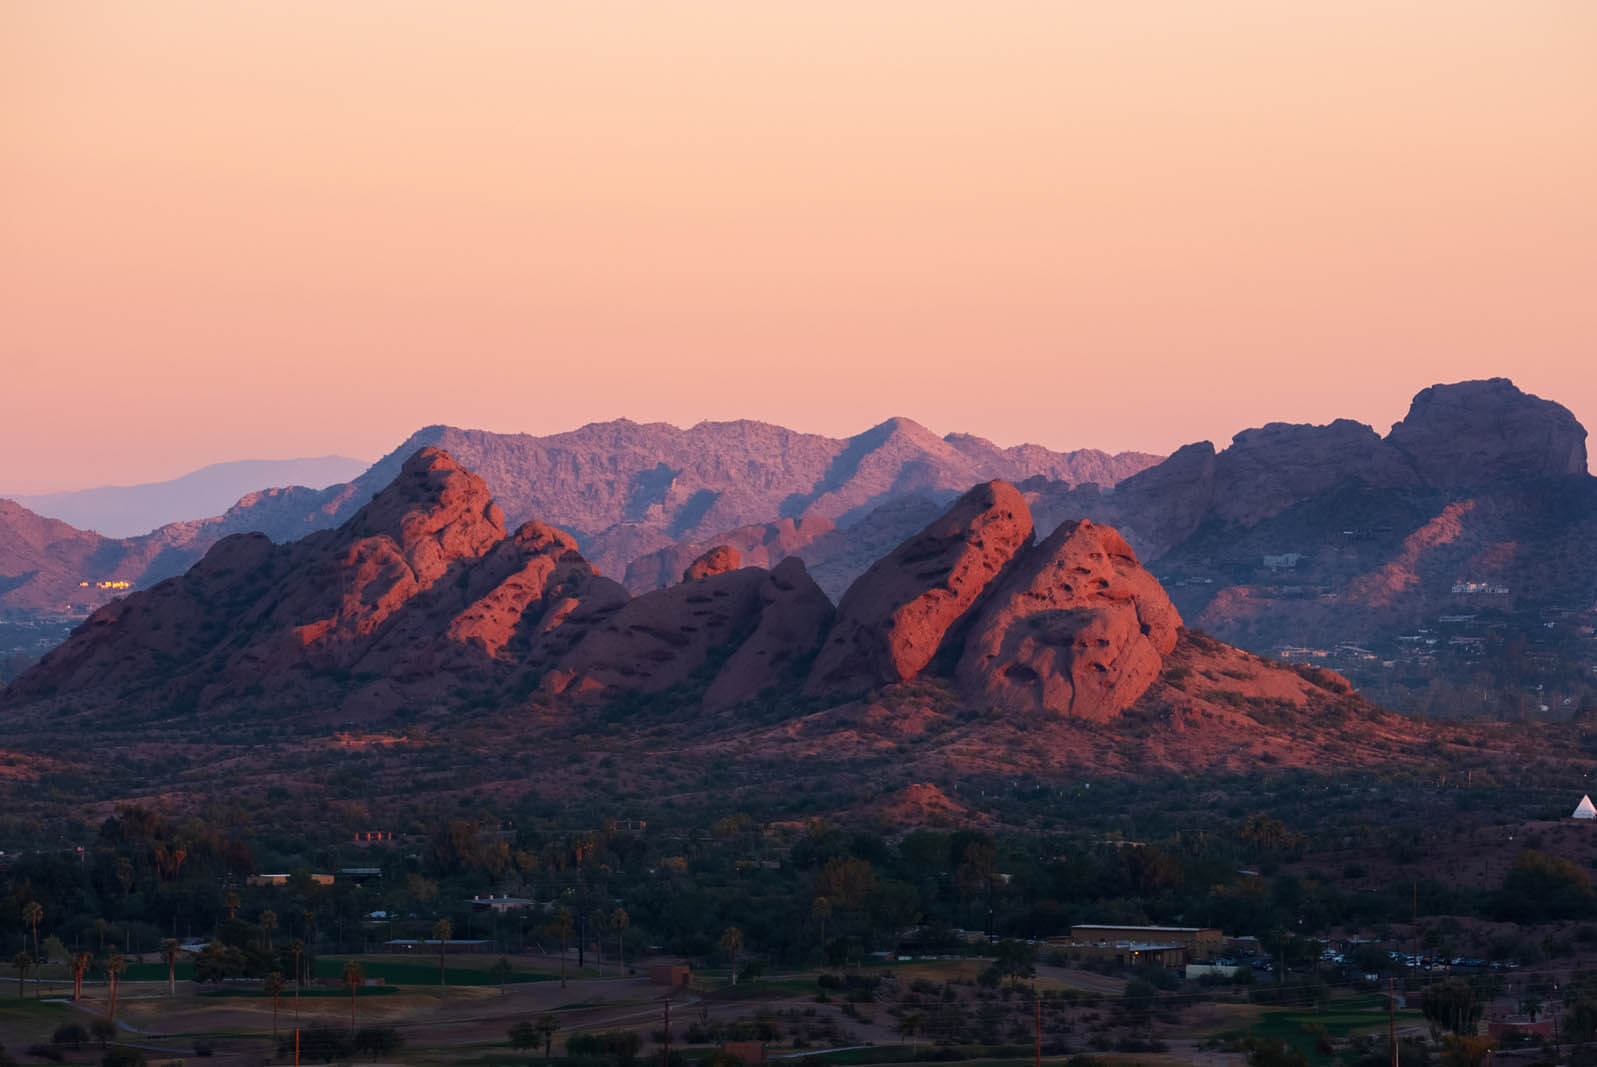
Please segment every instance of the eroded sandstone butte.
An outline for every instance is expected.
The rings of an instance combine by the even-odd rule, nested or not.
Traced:
[[[805,690],[813,695],[855,693],[912,678],[930,663],[950,631],[956,627],[1033,535],[1030,511],[1020,493],[1007,482],[991,481],[971,489],[943,515],[867,570],[846,592],[838,607],[837,619],[809,675]]]
[[[1138,562],[1126,541],[1115,530],[1083,520],[1064,523],[1041,544],[1026,551],[986,602],[967,639],[955,676],[972,702],[1014,710],[1047,711],[1103,723],[1138,700],[1164,668],[1164,658],[1175,646],[1182,620],[1161,586]]]

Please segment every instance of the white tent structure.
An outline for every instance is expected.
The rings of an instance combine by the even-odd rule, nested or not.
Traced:
[[[1584,795],[1570,817],[1575,819],[1586,820],[1592,820],[1597,819],[1597,807],[1593,803],[1589,795]]]

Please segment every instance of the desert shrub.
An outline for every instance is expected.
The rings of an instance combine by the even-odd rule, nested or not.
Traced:
[[[124,1045],[115,1045],[106,1050],[101,1061],[101,1067],[145,1067],[146,1059],[144,1052],[136,1048]]]

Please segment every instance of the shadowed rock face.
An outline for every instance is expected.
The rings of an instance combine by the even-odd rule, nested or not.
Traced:
[[[1174,648],[1181,620],[1159,583],[1139,565],[1129,546],[1115,530],[1083,521],[1062,524],[1045,542],[1027,551],[990,596],[972,628],[955,676],[971,701],[1011,710],[1046,711],[1100,722],[1110,720],[1141,697],[1163,669],[1163,657]]]
[[[1510,480],[1531,480],[1587,473],[1586,432],[1570,411],[1560,405],[1520,391],[1506,378],[1433,386],[1417,394],[1405,419],[1394,425],[1386,440],[1406,457],[1426,484],[1444,488],[1475,486]]]
[[[703,698],[706,711],[717,711],[757,697],[771,687],[796,688],[802,681],[802,671],[811,663],[834,618],[834,607],[797,557],[787,557],[767,574],[759,589],[759,620],[753,633],[730,655]]]
[[[544,679],[545,692],[591,698],[606,698],[622,692],[654,693],[689,682],[717,650],[740,643],[758,625],[762,587],[768,575],[758,568],[744,568],[690,581],[631,600],[579,642]]]
[[[1033,530],[1029,509],[1019,492],[1006,482],[994,481],[977,486],[959,499],[946,513],[874,565],[849,588],[838,608],[837,619],[806,682],[806,691],[815,694],[853,693],[914,677],[930,663],[943,642],[1022,547],[1030,542]]]

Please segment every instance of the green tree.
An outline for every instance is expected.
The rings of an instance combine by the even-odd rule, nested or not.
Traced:
[[[1462,1035],[1456,1033],[1447,1035],[1443,1038],[1440,1060],[1443,1067],[1479,1067],[1493,1050],[1491,1038],[1484,1036]]]
[[[366,1027],[357,1032],[354,1037],[355,1051],[369,1053],[374,1061],[380,1057],[393,1054],[401,1049],[405,1043],[404,1037],[394,1027]]]
[[[1597,1000],[1589,996],[1581,995],[1571,1002],[1564,1018],[1564,1031],[1570,1040],[1580,1044],[1597,1040]]]
[[[57,1027],[52,1036],[52,1042],[56,1044],[70,1045],[75,1049],[80,1049],[89,1039],[88,1033],[83,1026],[77,1023],[67,1023]]]
[[[546,1013],[539,1016],[534,1022],[533,1027],[541,1038],[545,1049],[545,1058],[547,1063],[551,1055],[553,1037],[560,1029],[558,1019],[552,1014]]]
[[[1422,994],[1421,1011],[1426,1018],[1440,1028],[1455,1034],[1473,1035],[1485,1006],[1472,985],[1463,979],[1452,978],[1427,987]]]
[[[329,1062],[349,1059],[355,1051],[353,1037],[350,1033],[325,1025],[311,1026],[301,1032],[299,1046],[302,1061],[314,1061]],[[291,1035],[278,1046],[279,1059],[290,1059],[295,1053],[294,1041]]]
[[[270,954],[273,935],[278,924],[278,917],[274,911],[267,909],[261,913],[258,922],[262,935],[262,945],[266,952]]]
[[[1283,1041],[1268,1039],[1252,1039],[1247,1059],[1248,1067],[1309,1067],[1307,1058],[1303,1053],[1289,1047]]]
[[[116,1045],[106,1050],[101,1061],[101,1067],[144,1067],[147,1061],[143,1051],[128,1045]]]
[[[515,1023],[508,1028],[507,1035],[510,1046],[517,1050],[524,1050],[536,1047],[539,1042],[539,1035],[531,1021],[523,1020]]]
[[[1004,939],[998,943],[996,964],[1001,974],[1010,978],[1012,986],[1018,987],[1020,979],[1035,976],[1036,949],[1034,945],[1014,939]]]
[[[514,972],[513,968],[508,959],[500,956],[489,968],[489,975],[499,987],[502,996],[505,992],[505,986],[512,976]]]

